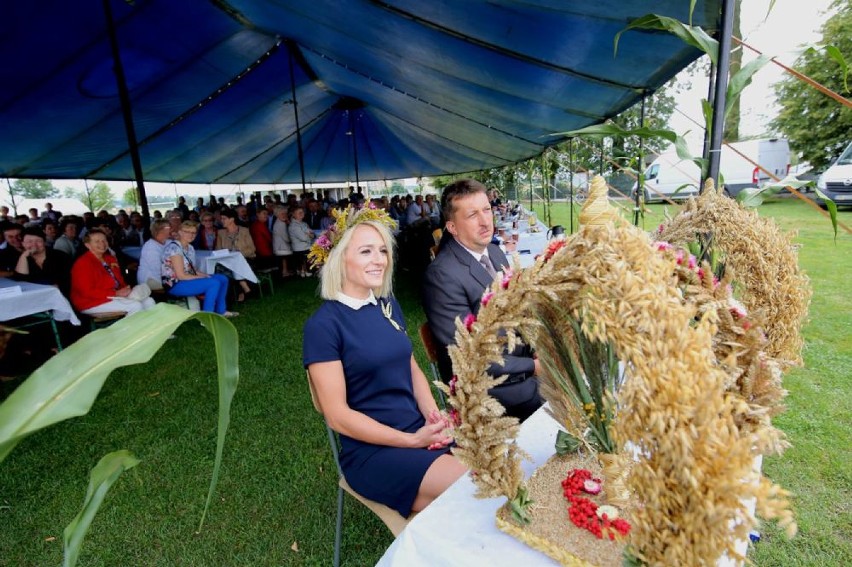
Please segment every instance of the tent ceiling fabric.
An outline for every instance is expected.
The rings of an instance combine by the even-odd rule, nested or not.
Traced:
[[[355,180],[355,153],[360,180],[385,179],[470,171],[508,164],[536,155],[561,139],[551,134],[595,124],[632,106],[701,54],[663,32],[633,31],[624,34],[615,57],[612,38],[632,19],[651,12],[688,21],[688,0],[476,1],[441,0],[384,2],[361,0],[110,0],[132,105],[145,180],[174,182],[269,183],[301,181],[291,81],[292,65],[307,181],[316,182]],[[133,174],[102,3],[53,1],[8,3],[0,43],[5,86],[0,90],[0,175],[7,177],[133,179]],[[721,0],[698,1],[692,20],[713,34],[718,25]]]

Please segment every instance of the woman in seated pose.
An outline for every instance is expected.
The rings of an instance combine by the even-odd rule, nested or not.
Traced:
[[[226,209],[221,212],[220,218],[222,222],[223,228],[218,230],[215,248],[218,250],[223,249],[240,252],[248,260],[254,259],[256,255],[256,248],[250,234],[249,229],[238,225],[236,221],[237,215],[234,209]],[[246,294],[250,293],[251,289],[247,281],[243,279],[235,279],[241,288],[237,301],[240,302],[244,301]],[[233,277],[233,273],[226,268],[222,267],[222,269],[229,277]]]
[[[106,234],[97,228],[87,231],[83,241],[87,251],[76,260],[71,271],[71,301],[75,308],[85,314],[96,316],[100,314],[122,312],[129,314],[154,307],[155,303],[150,296],[151,291],[145,283],[132,287],[125,283],[116,257],[110,253]]]
[[[22,241],[23,251],[19,257],[13,279],[35,283],[56,286],[61,290],[62,294],[67,296],[69,292],[71,259],[65,254],[47,247],[45,235],[39,227],[29,227],[24,229]]]
[[[226,310],[226,297],[229,283],[227,277],[221,274],[215,274],[209,275],[196,269],[195,264],[195,251],[192,243],[196,236],[198,225],[195,221],[183,221],[178,231],[178,241],[170,240],[165,244],[162,254],[162,279],[163,287],[171,295],[177,297],[189,297],[204,294],[202,310],[217,313],[230,318],[239,314]]]
[[[403,517],[423,509],[467,470],[449,451],[448,421],[438,410],[426,378],[414,358],[399,305],[391,295],[393,264],[393,237],[389,228],[396,223],[383,211],[368,208],[360,211],[347,210],[347,228],[342,233],[326,232],[312,248],[311,257],[315,264],[325,264],[321,272],[321,294],[325,301],[306,323],[304,331],[303,358],[320,407],[329,426],[340,434],[342,447],[340,462],[346,480],[358,494],[396,509]]]
[[[214,214],[207,212],[203,212],[200,217],[201,224],[195,240],[192,244],[196,250],[215,250],[215,247],[218,235],[218,231],[214,222]]]

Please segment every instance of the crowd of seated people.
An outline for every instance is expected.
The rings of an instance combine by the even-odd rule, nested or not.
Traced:
[[[152,289],[161,298],[164,278],[174,289],[182,270],[164,266],[164,251],[168,242],[184,243],[187,234],[186,221],[198,221],[190,245],[193,251],[227,250],[240,253],[254,270],[273,268],[281,278],[316,275],[308,267],[307,254],[316,238],[333,223],[332,209],[345,207],[352,203],[362,205],[367,201],[361,190],[352,187],[347,198],[335,199],[328,190],[318,195],[306,191],[303,195],[237,197],[236,203],[227,203],[224,198],[197,199],[191,209],[183,198],[173,210],[154,211],[150,224],[139,212],[120,210],[115,215],[105,210],[78,215],[65,215],[47,203],[42,211],[32,209],[21,215],[12,215],[7,206],[0,207],[0,277],[57,286],[78,312],[95,315],[106,312],[134,313],[154,305],[149,296]],[[373,200],[372,205],[383,209],[399,222],[400,229],[413,224],[434,224],[438,207],[433,198],[394,197]],[[257,288],[220,265],[216,268],[229,280],[234,300],[241,303]],[[216,305],[218,294],[213,294],[213,310],[221,312],[222,308]],[[193,294],[207,300],[207,293]],[[178,283],[178,288],[195,288]],[[188,267],[181,273],[192,275]]]

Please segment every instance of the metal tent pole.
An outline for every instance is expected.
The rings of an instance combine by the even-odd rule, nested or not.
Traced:
[[[721,147],[725,120],[724,111],[726,103],[726,91],[728,83],[728,76],[735,0],[722,0],[722,30],[719,44],[718,65],[716,71],[715,91],[713,102],[713,118],[712,122],[708,176],[718,185],[720,167]],[[703,192],[703,182],[699,191]]]
[[[569,138],[568,142],[569,154],[569,192],[570,214],[570,230],[569,234],[574,234],[574,166],[573,143],[573,138]]]
[[[644,190],[644,164],[643,141],[642,137],[639,137],[638,173],[637,180],[637,189],[634,196],[634,213],[633,222],[634,226],[638,226],[640,218],[640,195]],[[643,91],[640,110],[640,128],[644,128],[645,124],[646,100],[646,95]]]
[[[293,45],[288,45],[289,53],[291,93],[296,129],[297,150],[301,177],[302,190],[304,195],[306,189],[305,172],[304,157],[301,134],[295,85]]]
[[[355,126],[355,122],[353,118],[354,109],[349,111],[349,117],[350,129],[353,145],[353,157],[355,174],[356,184],[356,191],[360,190],[359,169],[358,160],[357,143]]]
[[[110,41],[116,79],[132,164],[137,185],[137,191],[142,210],[142,214],[146,222],[150,224],[150,216],[144,184],[144,178],[132,114],[131,102],[121,59],[117,35],[110,5],[110,0],[103,0],[103,4]]]

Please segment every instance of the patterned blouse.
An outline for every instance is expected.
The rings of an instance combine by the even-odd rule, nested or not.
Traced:
[[[162,253],[162,267],[161,274],[163,286],[167,288],[171,288],[179,281],[171,264],[171,257],[178,255],[183,255],[183,263],[184,273],[192,275],[196,274],[195,264],[196,260],[195,250],[193,246],[189,244],[185,250],[176,240],[170,240],[164,246]]]

